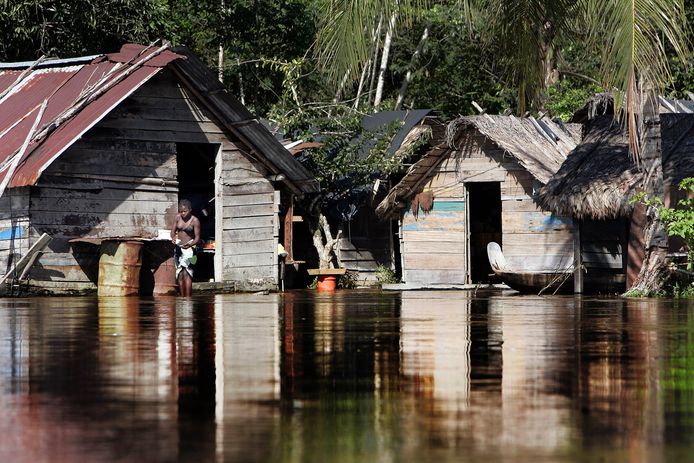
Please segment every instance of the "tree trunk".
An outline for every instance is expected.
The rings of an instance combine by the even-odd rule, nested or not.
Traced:
[[[663,290],[670,277],[669,263],[666,256],[668,245],[667,235],[660,222],[658,208],[648,205],[646,224],[644,228],[644,240],[646,247],[645,258],[637,278],[630,290],[641,294],[653,294]],[[643,189],[649,197],[653,198],[657,197],[662,199],[664,195],[664,188],[662,164],[661,131],[657,96],[652,92],[646,92],[647,96],[643,106],[642,117],[645,130],[645,139],[642,149],[642,168],[644,172],[644,180]]]
[[[237,56],[236,60],[237,64],[237,72],[239,84],[239,97],[241,104],[245,106],[245,95],[244,88],[243,79],[240,61],[240,58]]]
[[[397,13],[393,11],[389,24],[384,41],[383,50],[379,72],[378,81],[374,102],[374,109],[377,110],[380,105],[385,81],[385,75],[387,68],[389,53],[396,21]]]
[[[224,77],[224,52],[223,45],[221,44],[219,45],[218,56],[218,80],[223,83]]]
[[[373,51],[372,67],[370,70],[368,93],[368,100],[367,104],[371,105],[373,96],[374,84],[375,82],[376,70],[380,45],[381,33],[383,19],[383,15],[379,16],[379,20],[375,35],[374,52]]]
[[[223,44],[220,40],[218,52],[218,77],[219,81],[223,83],[224,79],[224,51]],[[225,6],[224,0],[221,0],[221,6],[220,13],[223,15]]]
[[[333,104],[337,104],[339,102],[351,72],[351,68],[349,69],[348,69],[340,82],[339,86],[333,99]]]
[[[354,103],[353,104],[353,109],[357,110],[358,109],[361,96],[366,75],[371,64],[371,58],[369,58],[362,71],[360,78]]]
[[[413,70],[415,67],[424,45],[428,39],[429,31],[429,23],[425,27],[422,35],[414,53],[411,58],[405,78],[403,80],[397,100],[394,109],[396,111],[400,109],[407,91],[408,86],[411,80]]]
[[[335,251],[335,249],[341,237],[341,230],[333,237],[331,233],[329,224],[327,219],[321,212],[316,212],[309,218],[308,223],[312,238],[313,244],[317,252],[319,259],[319,268],[322,269],[334,268],[334,261],[337,261],[338,266],[341,265]]]

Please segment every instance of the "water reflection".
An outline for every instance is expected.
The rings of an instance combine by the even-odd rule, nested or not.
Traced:
[[[459,292],[414,292],[401,294],[296,292],[283,295],[230,295],[187,299],[87,298],[0,300],[0,461],[412,461],[430,459],[445,461],[672,461],[684,459],[694,445],[694,305],[681,301],[527,297]]]

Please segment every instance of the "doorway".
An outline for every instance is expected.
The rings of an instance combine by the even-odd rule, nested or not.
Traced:
[[[200,243],[197,252],[198,259],[195,267],[194,282],[215,281],[215,254],[217,250],[216,241],[216,215],[217,205],[215,201],[216,195],[216,171],[217,159],[220,148],[220,144],[190,143],[176,143],[177,161],[177,175],[179,192],[178,199],[188,199],[192,205],[193,213],[200,221]]]
[[[468,197],[469,275],[470,282],[474,284],[479,283],[487,284],[496,282],[487,255],[487,244],[493,241],[502,246],[501,195],[501,182],[496,182],[466,183]]]

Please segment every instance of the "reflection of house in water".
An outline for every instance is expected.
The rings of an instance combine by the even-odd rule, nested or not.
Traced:
[[[570,400],[559,388],[560,383],[570,378],[543,377],[543,372],[557,370],[559,358],[554,357],[552,348],[547,352],[547,346],[557,347],[559,338],[565,338],[570,345],[573,341],[571,322],[562,313],[547,324],[537,324],[537,332],[527,332],[528,317],[527,308],[534,308],[533,312],[542,312],[553,307],[548,302],[544,308],[541,299],[535,300],[527,307],[516,300],[513,312],[508,310],[510,301],[506,298],[492,297],[481,299],[447,296],[433,305],[430,293],[403,293],[402,318],[403,373],[414,380],[425,391],[417,401],[436,418],[428,431],[432,437],[454,448],[462,445],[480,452],[496,451],[502,454],[516,452],[521,448],[558,452],[567,443],[570,436]],[[561,321],[558,328],[553,321]]]
[[[599,304],[583,303],[581,318],[582,328],[577,337],[579,350],[576,399],[581,408],[584,441],[589,445],[608,440],[619,446],[630,446],[635,461],[660,461],[653,449],[662,444],[664,436],[663,418],[667,417],[662,396],[664,388],[660,378],[668,376],[667,361],[662,358],[664,340],[658,334],[662,317],[669,318],[668,309],[664,309],[654,300],[619,300],[620,309],[601,314]]]
[[[629,457],[629,461],[662,461],[661,444],[689,442],[694,412],[690,367],[693,362],[691,311],[674,310],[660,301],[625,301],[565,298],[471,297],[469,293],[410,293],[380,297],[299,292],[283,295],[218,296],[212,299],[43,299],[26,308],[20,300],[0,311],[0,401],[5,417],[0,423],[0,461],[17,461],[7,454],[25,443],[30,432],[33,450],[72,461],[108,461],[135,455],[142,461],[198,460],[203,461],[328,461],[341,454],[363,461],[420,461],[434,453],[441,457],[518,461],[529,455],[556,461],[578,449]]]
[[[395,386],[391,384],[399,373],[399,300],[393,294],[374,305],[371,300],[362,306],[358,300],[344,301],[340,295],[325,295],[303,294],[299,297],[287,293],[283,300],[282,351],[282,398],[293,400],[312,400],[329,391],[337,393],[349,391],[375,393]],[[377,317],[382,322],[373,323]]]
[[[571,393],[575,367],[575,335],[574,302],[570,299],[544,299],[540,297],[517,299],[491,296],[489,303],[491,317],[499,319],[503,333],[503,375],[500,407],[502,416],[501,439],[514,453],[521,449],[541,449],[545,451],[558,452],[570,445],[572,437]]]

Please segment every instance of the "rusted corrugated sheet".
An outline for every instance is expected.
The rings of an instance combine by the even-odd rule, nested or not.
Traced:
[[[7,69],[0,71],[0,94],[14,86],[0,101],[0,181],[8,173],[10,162],[19,150],[26,139],[43,101],[48,99],[48,104],[31,143],[25,153],[9,185],[13,187],[33,185],[48,165],[77,139],[105,116],[117,105],[172,61],[182,57],[164,48],[129,44],[124,46],[119,53],[96,57],[90,63],[64,66],[59,61],[38,66],[17,84],[17,80],[25,69]]]
[[[48,100],[47,107],[30,144],[12,177],[9,187],[34,185],[41,174],[59,155],[110,112],[116,106],[172,61],[184,58],[188,65],[176,68],[186,76],[186,82],[203,101],[211,106],[223,125],[235,133],[279,172],[285,173],[288,179],[302,192],[317,192],[317,183],[311,175],[257,120],[245,107],[225,92],[224,87],[200,61],[185,51],[177,53],[162,47],[125,44],[118,53],[97,56],[90,59],[53,60],[38,64],[21,82],[16,83],[24,71],[30,68],[31,63],[5,64],[0,67],[0,95],[13,86],[5,96],[0,96],[0,183],[9,172],[12,161],[28,136],[43,101]]]

